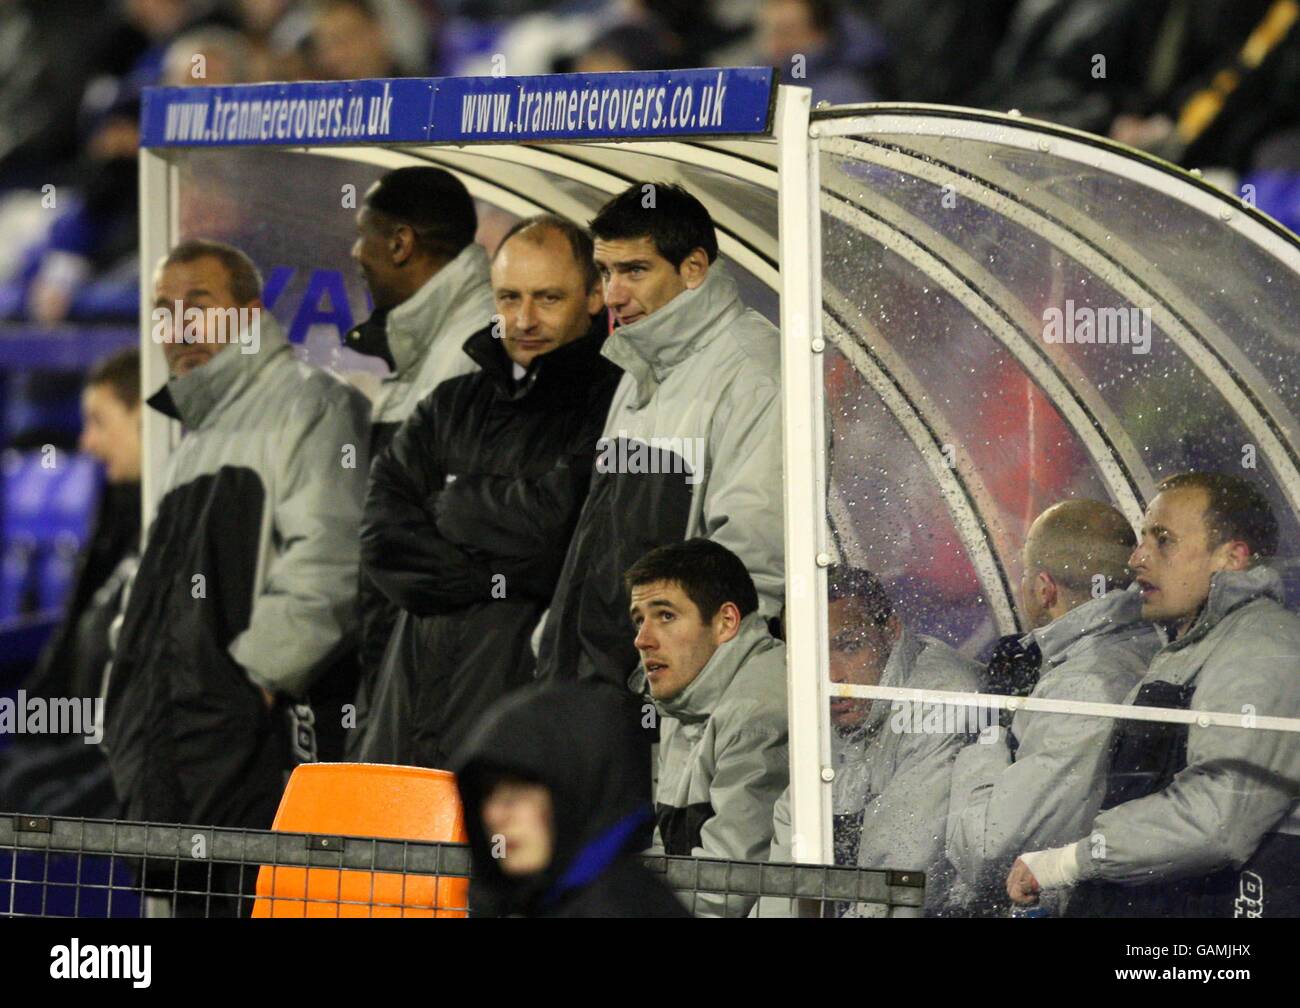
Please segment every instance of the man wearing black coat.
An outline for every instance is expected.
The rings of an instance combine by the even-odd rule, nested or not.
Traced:
[[[589,482],[600,433],[620,371],[600,354],[607,327],[588,234],[563,218],[545,216],[522,221],[503,238],[492,263],[492,287],[497,313],[492,323],[469,338],[463,348],[482,370],[446,381],[420,402],[373,466],[362,529],[363,569],[402,611],[382,662],[370,713],[355,751],[359,760],[445,768],[472,725],[497,698],[532,679],[534,663],[529,637],[549,603]]]
[[[625,690],[596,680],[535,684],[500,701],[480,722],[454,763],[474,862],[470,912],[477,916],[597,917],[690,917],[673,893],[637,856],[650,842],[653,825],[650,774],[651,731],[647,728],[639,701]]]

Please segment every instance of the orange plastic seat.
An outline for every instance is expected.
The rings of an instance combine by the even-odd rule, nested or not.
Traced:
[[[337,763],[301,765],[294,770],[279,806],[272,828],[279,831],[460,843],[468,841],[454,774],[446,771],[387,765]],[[467,917],[468,879],[423,875],[317,868],[262,866],[258,873],[253,917]]]

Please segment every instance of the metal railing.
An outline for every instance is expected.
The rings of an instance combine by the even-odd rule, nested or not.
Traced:
[[[228,917],[463,917],[470,914],[471,857],[467,845],[348,836],[24,815],[0,814],[0,917],[132,917],[155,916]],[[924,874],[847,867],[740,861],[647,854],[643,863],[690,907],[704,913],[786,915],[793,904],[802,916],[833,915],[838,907],[857,905],[879,916],[920,916],[923,903]]]

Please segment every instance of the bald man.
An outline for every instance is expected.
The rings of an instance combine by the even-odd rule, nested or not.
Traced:
[[[1133,576],[1126,563],[1137,539],[1123,515],[1106,503],[1074,499],[1051,506],[1032,523],[1023,551],[1020,602],[1025,624],[1033,629],[1019,642],[1028,652],[1041,652],[1041,670],[1032,697],[1107,703],[1122,703],[1142,677],[1162,641],[1154,625],[1142,619],[1140,593],[1128,589]],[[998,913],[1008,906],[1003,880],[1019,851],[1051,848],[1086,833],[1102,801],[1113,721],[1107,718],[1020,711],[994,744],[972,745],[959,752],[954,768],[948,823],[948,856],[960,875],[958,890],[969,912]]]

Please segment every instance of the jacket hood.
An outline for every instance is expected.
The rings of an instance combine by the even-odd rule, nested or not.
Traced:
[[[364,322],[354,327],[345,337],[345,344],[357,352],[384,359],[399,376],[424,358],[431,343],[443,329],[449,315],[459,303],[483,295],[489,287],[489,264],[486,250],[478,243],[471,243],[434,275],[407,300],[389,309],[378,309]]]
[[[630,692],[590,680],[534,684],[509,695],[483,717],[453,762],[464,809],[477,882],[497,913],[534,912],[593,880],[619,855],[643,850],[650,845],[653,826],[650,772],[651,742],[639,701]],[[482,823],[480,809],[494,780],[504,773],[543,783],[551,791],[555,840],[551,865],[538,876],[516,879],[502,873]]]
[[[551,403],[558,397],[568,400],[610,368],[601,352],[608,333],[608,315],[603,310],[593,317],[585,335],[548,353],[536,356],[521,379],[514,378],[514,365],[506,351],[502,339],[494,335],[492,325],[486,326],[469,337],[462,346],[465,352],[491,381],[499,399],[515,402],[526,407]]]
[[[658,311],[627,326],[616,328],[605,344],[604,355],[634,377],[637,389],[636,406],[644,406],[674,367],[697,352],[742,315],[744,310],[735,281],[719,260],[710,267],[703,283],[697,289],[684,291]]]
[[[1167,650],[1179,649],[1206,636],[1221,620],[1240,607],[1258,598],[1268,598],[1281,605],[1285,605],[1285,591],[1279,573],[1270,566],[1262,563],[1243,571],[1221,571],[1212,575],[1209,595],[1196,621],[1187,633],[1166,645]]]
[[[756,611],[744,617],[736,636],[719,647],[691,683],[673,698],[655,703],[662,714],[684,723],[703,722],[711,716],[741,668],[755,656],[781,644],[770,635],[765,616]]]
[[[1068,651],[1081,640],[1111,634],[1125,633],[1144,623],[1141,614],[1141,596],[1139,588],[1135,584],[1122,591],[1113,591],[1081,604],[1062,616],[1022,637],[1019,643],[1026,648],[1032,643],[1037,643],[1045,663],[1056,664],[1064,660]]]
[[[149,405],[163,414],[178,420],[189,430],[201,428],[217,409],[237,397],[271,361],[291,352],[290,347],[280,325],[268,311],[263,310],[259,317],[260,339],[257,353],[244,353],[241,344],[229,345],[207,362],[184,376],[170,378],[162,388],[147,400]]]

